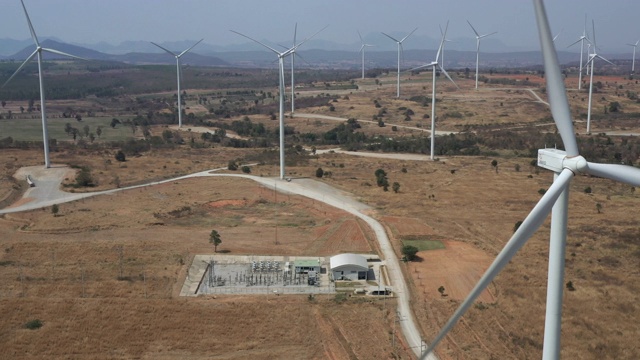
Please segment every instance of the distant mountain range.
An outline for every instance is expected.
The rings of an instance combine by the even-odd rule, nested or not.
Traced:
[[[84,46],[68,44],[54,39],[45,39],[40,45],[92,60],[113,61],[137,65],[148,64],[175,64],[175,58],[163,52],[149,42],[139,41],[124,42],[116,46],[105,43]],[[197,66],[252,67],[274,67],[276,58],[274,54],[256,44],[250,43],[221,47],[203,43],[182,57],[182,63]],[[297,53],[301,55],[300,67],[346,69],[360,68],[359,42],[351,45],[339,45],[321,40],[307,42]],[[487,41],[486,47],[483,42],[483,48],[489,48],[481,53],[481,67],[514,67],[533,66],[543,64],[539,51],[519,51],[497,52],[491,51],[491,42]],[[26,59],[34,50],[34,46],[30,40],[0,39],[0,55],[0,59],[20,61]],[[397,53],[392,43],[389,49],[368,48],[366,55],[367,68],[394,68],[397,64]],[[475,51],[463,51],[454,49],[470,47],[458,43],[452,50],[446,49],[445,58],[447,68],[475,67]],[[430,62],[435,56],[435,50],[414,49],[408,48],[403,52],[403,67],[407,68]],[[197,41],[163,42],[162,47],[181,51],[193,45]],[[561,64],[577,62],[580,54],[560,50],[558,54]],[[630,60],[632,54],[606,54],[607,59]],[[435,40],[424,38],[422,43],[435,49],[438,45]],[[44,59],[57,59],[62,57],[45,52]],[[493,48],[504,48],[499,41],[495,41]],[[280,45],[268,43],[278,49]],[[333,48],[330,50],[320,50],[320,48]]]

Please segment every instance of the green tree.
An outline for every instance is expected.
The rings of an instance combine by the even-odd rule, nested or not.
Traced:
[[[444,286],[440,286],[438,289],[438,292],[442,295],[440,296],[444,296],[445,290]]]
[[[394,193],[398,193],[398,192],[400,188],[400,184],[398,182],[394,182],[392,186],[392,190],[393,188]]]
[[[242,166],[241,168],[242,172],[247,174],[251,173],[251,168],[248,166]]]
[[[617,112],[619,111],[621,107],[619,102],[615,101],[609,103],[609,112]]]
[[[209,242],[214,245],[214,252],[217,252],[217,246],[219,246],[222,242],[221,236],[220,235],[216,230],[212,230],[209,237]]]
[[[323,169],[319,167],[316,171],[315,175],[317,176],[315,177],[322,178],[324,174],[324,173]]]
[[[412,245],[404,245],[402,248],[402,253],[408,261],[412,261],[416,259],[416,255],[419,250],[418,248]]]
[[[83,167],[78,173],[75,180],[76,182],[76,186],[81,187],[87,187],[94,186],[93,181],[93,179],[89,168],[85,167]]]
[[[492,160],[491,165],[495,170],[496,173],[498,173],[498,164],[497,160]]]
[[[238,166],[236,162],[237,161],[231,160],[228,163],[228,170],[230,170],[234,171],[238,169]]]
[[[102,132],[102,128],[101,126],[97,126],[96,131],[97,136],[100,137],[101,137]]]
[[[51,209],[51,211],[54,216],[58,214],[59,210],[59,206],[56,204],[54,204]]]
[[[115,155],[115,159],[120,162],[125,162],[126,160],[126,155],[120,149]]]

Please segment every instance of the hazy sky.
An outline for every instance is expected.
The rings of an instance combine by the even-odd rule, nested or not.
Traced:
[[[208,44],[221,45],[246,42],[243,38],[228,31],[234,29],[256,38],[280,41],[291,39],[294,25],[298,23],[299,39],[309,35],[325,25],[330,25],[318,38],[347,44],[358,41],[356,29],[364,35],[376,36],[382,31],[395,34],[407,33],[418,26],[417,35],[439,37],[438,25],[450,20],[449,38],[471,37],[472,33],[465,20],[469,20],[480,33],[498,32],[495,38],[510,46],[520,45],[529,49],[539,48],[531,0],[275,0],[271,1],[257,0],[24,0],[38,37],[52,36],[71,43],[94,43],[104,41],[115,45],[125,40],[168,41],[205,39]],[[592,17],[595,21],[598,45],[604,52],[631,51],[625,44],[640,40],[640,0],[547,0],[547,6],[553,33],[563,30],[558,41],[560,47],[565,47],[582,33],[585,12],[589,18],[589,30]],[[0,16],[0,38],[28,39],[29,32],[19,0],[3,0]],[[421,47],[416,44],[407,40],[408,47]]]

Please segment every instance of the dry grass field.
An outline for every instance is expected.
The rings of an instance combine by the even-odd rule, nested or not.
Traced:
[[[307,199],[275,193],[248,180],[205,178],[179,181],[61,205],[57,216],[49,208],[0,217],[0,346],[10,358],[194,358],[239,359],[252,358],[347,359],[392,358],[393,304],[352,297],[338,304],[333,297],[265,296],[225,296],[182,299],[177,296],[192,256],[213,252],[207,234],[216,228],[224,239],[218,250],[238,254],[289,255],[329,255],[340,252],[376,252],[375,239],[365,224],[341,211]],[[531,167],[529,158],[501,157],[495,170],[491,157],[447,157],[435,162],[379,159],[328,153],[313,158],[306,164],[287,167],[287,175],[313,177],[318,166],[333,175],[320,181],[350,193],[374,209],[371,214],[385,225],[399,255],[403,238],[412,237],[444,241],[445,249],[420,252],[421,262],[403,265],[412,291],[412,305],[426,341],[431,340],[513,232],[515,223],[525,217],[552,181],[552,173]],[[640,250],[637,209],[640,197],[631,187],[596,178],[577,176],[571,184],[569,231],[565,278],[575,289],[564,293],[562,357],[568,359],[638,359],[640,351],[634,344],[639,336]],[[549,225],[547,221],[489,288],[486,296],[469,311],[436,351],[441,359],[540,359],[545,309]],[[471,80],[457,79],[461,91],[440,80],[438,91],[438,128],[457,132],[467,128],[516,127],[551,124],[548,111],[526,87],[545,99],[533,74],[527,87],[485,84],[480,91],[473,91]],[[90,153],[80,149],[52,153],[53,163],[92,167],[98,190],[146,182],[226,166],[229,160],[248,158],[261,150],[222,148],[194,149],[184,146],[169,150],[155,150],[116,164],[112,152]],[[396,99],[390,76],[381,87],[368,83],[359,91],[342,91],[332,113],[325,107],[310,108],[303,112],[370,120],[378,111],[374,99],[389,110],[384,122],[428,128],[430,107],[406,99],[415,95],[430,95],[430,74],[422,73],[403,86],[403,98]],[[13,202],[25,186],[11,177],[19,167],[40,164],[43,156],[39,150],[4,150],[0,162],[0,202]],[[599,80],[605,84],[594,105],[598,112],[611,101],[620,101],[626,113],[640,112],[640,104],[626,98],[626,90],[639,90],[630,80],[612,77]],[[338,124],[332,120],[286,119],[298,131],[326,131]],[[620,118],[615,121],[592,122],[593,132],[638,129],[637,120]],[[376,186],[374,171],[381,168],[387,172],[390,182],[400,182],[399,193],[387,192]],[[569,96],[576,118],[586,110],[586,94],[572,91]],[[367,134],[394,136],[391,128],[362,123]],[[257,176],[276,176],[278,169],[272,165],[257,165],[250,171]],[[396,350],[399,359],[413,357],[398,334]],[[24,324],[38,318],[45,324],[38,330],[24,329]],[[278,123],[258,115],[251,119],[273,129]],[[405,122],[402,107],[415,111],[411,120]],[[420,132],[401,128],[394,134],[407,135]],[[584,132],[584,123],[576,121],[576,132]],[[442,284],[448,296],[442,297],[437,290]]]

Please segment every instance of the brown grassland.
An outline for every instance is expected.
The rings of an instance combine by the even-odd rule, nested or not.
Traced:
[[[376,252],[375,239],[364,223],[340,210],[297,196],[275,194],[251,181],[219,177],[183,180],[60,205],[60,212],[54,216],[49,208],[0,217],[0,346],[9,358],[86,358],[341,359],[413,358],[398,332],[394,342],[394,303],[352,296],[341,302],[331,296],[229,296],[180,298],[178,294],[193,255],[214,252],[207,235],[216,228],[224,239],[218,250],[239,254],[290,255],[329,255],[341,252]],[[532,167],[530,157],[447,157],[435,162],[379,159],[328,153],[287,168],[288,175],[314,177],[318,167],[331,171],[331,177],[318,180],[350,193],[373,208],[372,214],[385,225],[399,256],[403,237],[416,236],[445,242],[446,249],[419,252],[420,261],[402,265],[411,289],[413,309],[426,342],[432,339],[513,232],[515,223],[525,217],[552,181],[552,173]],[[576,290],[565,290],[563,308],[562,357],[568,359],[640,359],[636,340],[640,336],[638,303],[640,291],[640,233],[636,209],[640,204],[640,196],[632,187],[593,177],[578,176],[572,181],[565,278]],[[499,276],[436,350],[441,359],[538,359],[542,354],[549,228],[548,220]],[[53,163],[91,166],[100,190],[135,184],[226,166],[229,160],[247,157],[257,150],[221,148],[191,149],[186,146],[171,150],[155,150],[121,164],[107,162],[113,153],[91,153],[81,150],[52,153]],[[456,132],[470,125],[528,126],[550,124],[548,109],[523,88],[488,85],[478,92],[471,90],[471,81],[459,79],[460,91],[441,81],[438,89],[439,128]],[[372,105],[375,98],[391,111],[385,122],[428,128],[430,108],[405,99],[396,100],[391,73],[380,87],[365,79],[362,90],[342,94],[331,113],[324,106],[303,111],[370,120],[379,110]],[[40,164],[42,154],[37,150],[4,150],[0,160],[0,201],[13,202],[25,186],[10,177],[19,167]],[[614,98],[624,103],[625,112],[640,112],[640,103],[625,101],[615,84],[638,88],[627,79],[607,78],[606,100],[595,100],[599,110]],[[286,120],[300,132],[335,126],[334,121],[295,118]],[[385,192],[375,185],[374,171],[381,168],[387,172],[390,182],[400,182],[400,192]],[[424,94],[430,74],[415,75],[403,91],[411,95]],[[596,122],[594,131],[638,129],[638,122],[622,120],[618,123]],[[584,93],[569,93],[575,115],[585,112]],[[277,176],[277,166],[265,164],[252,167],[252,175]],[[391,127],[363,124],[364,131],[392,136]],[[44,325],[38,330],[24,329],[26,321],[40,318]],[[415,110],[414,120],[404,122],[399,106]],[[275,128],[276,122],[258,116],[253,120]],[[399,129],[397,135],[419,134],[417,130]],[[449,296],[441,296],[437,288],[443,284]],[[577,121],[576,132],[584,132],[584,125]],[[490,164],[496,158],[497,170]]]

